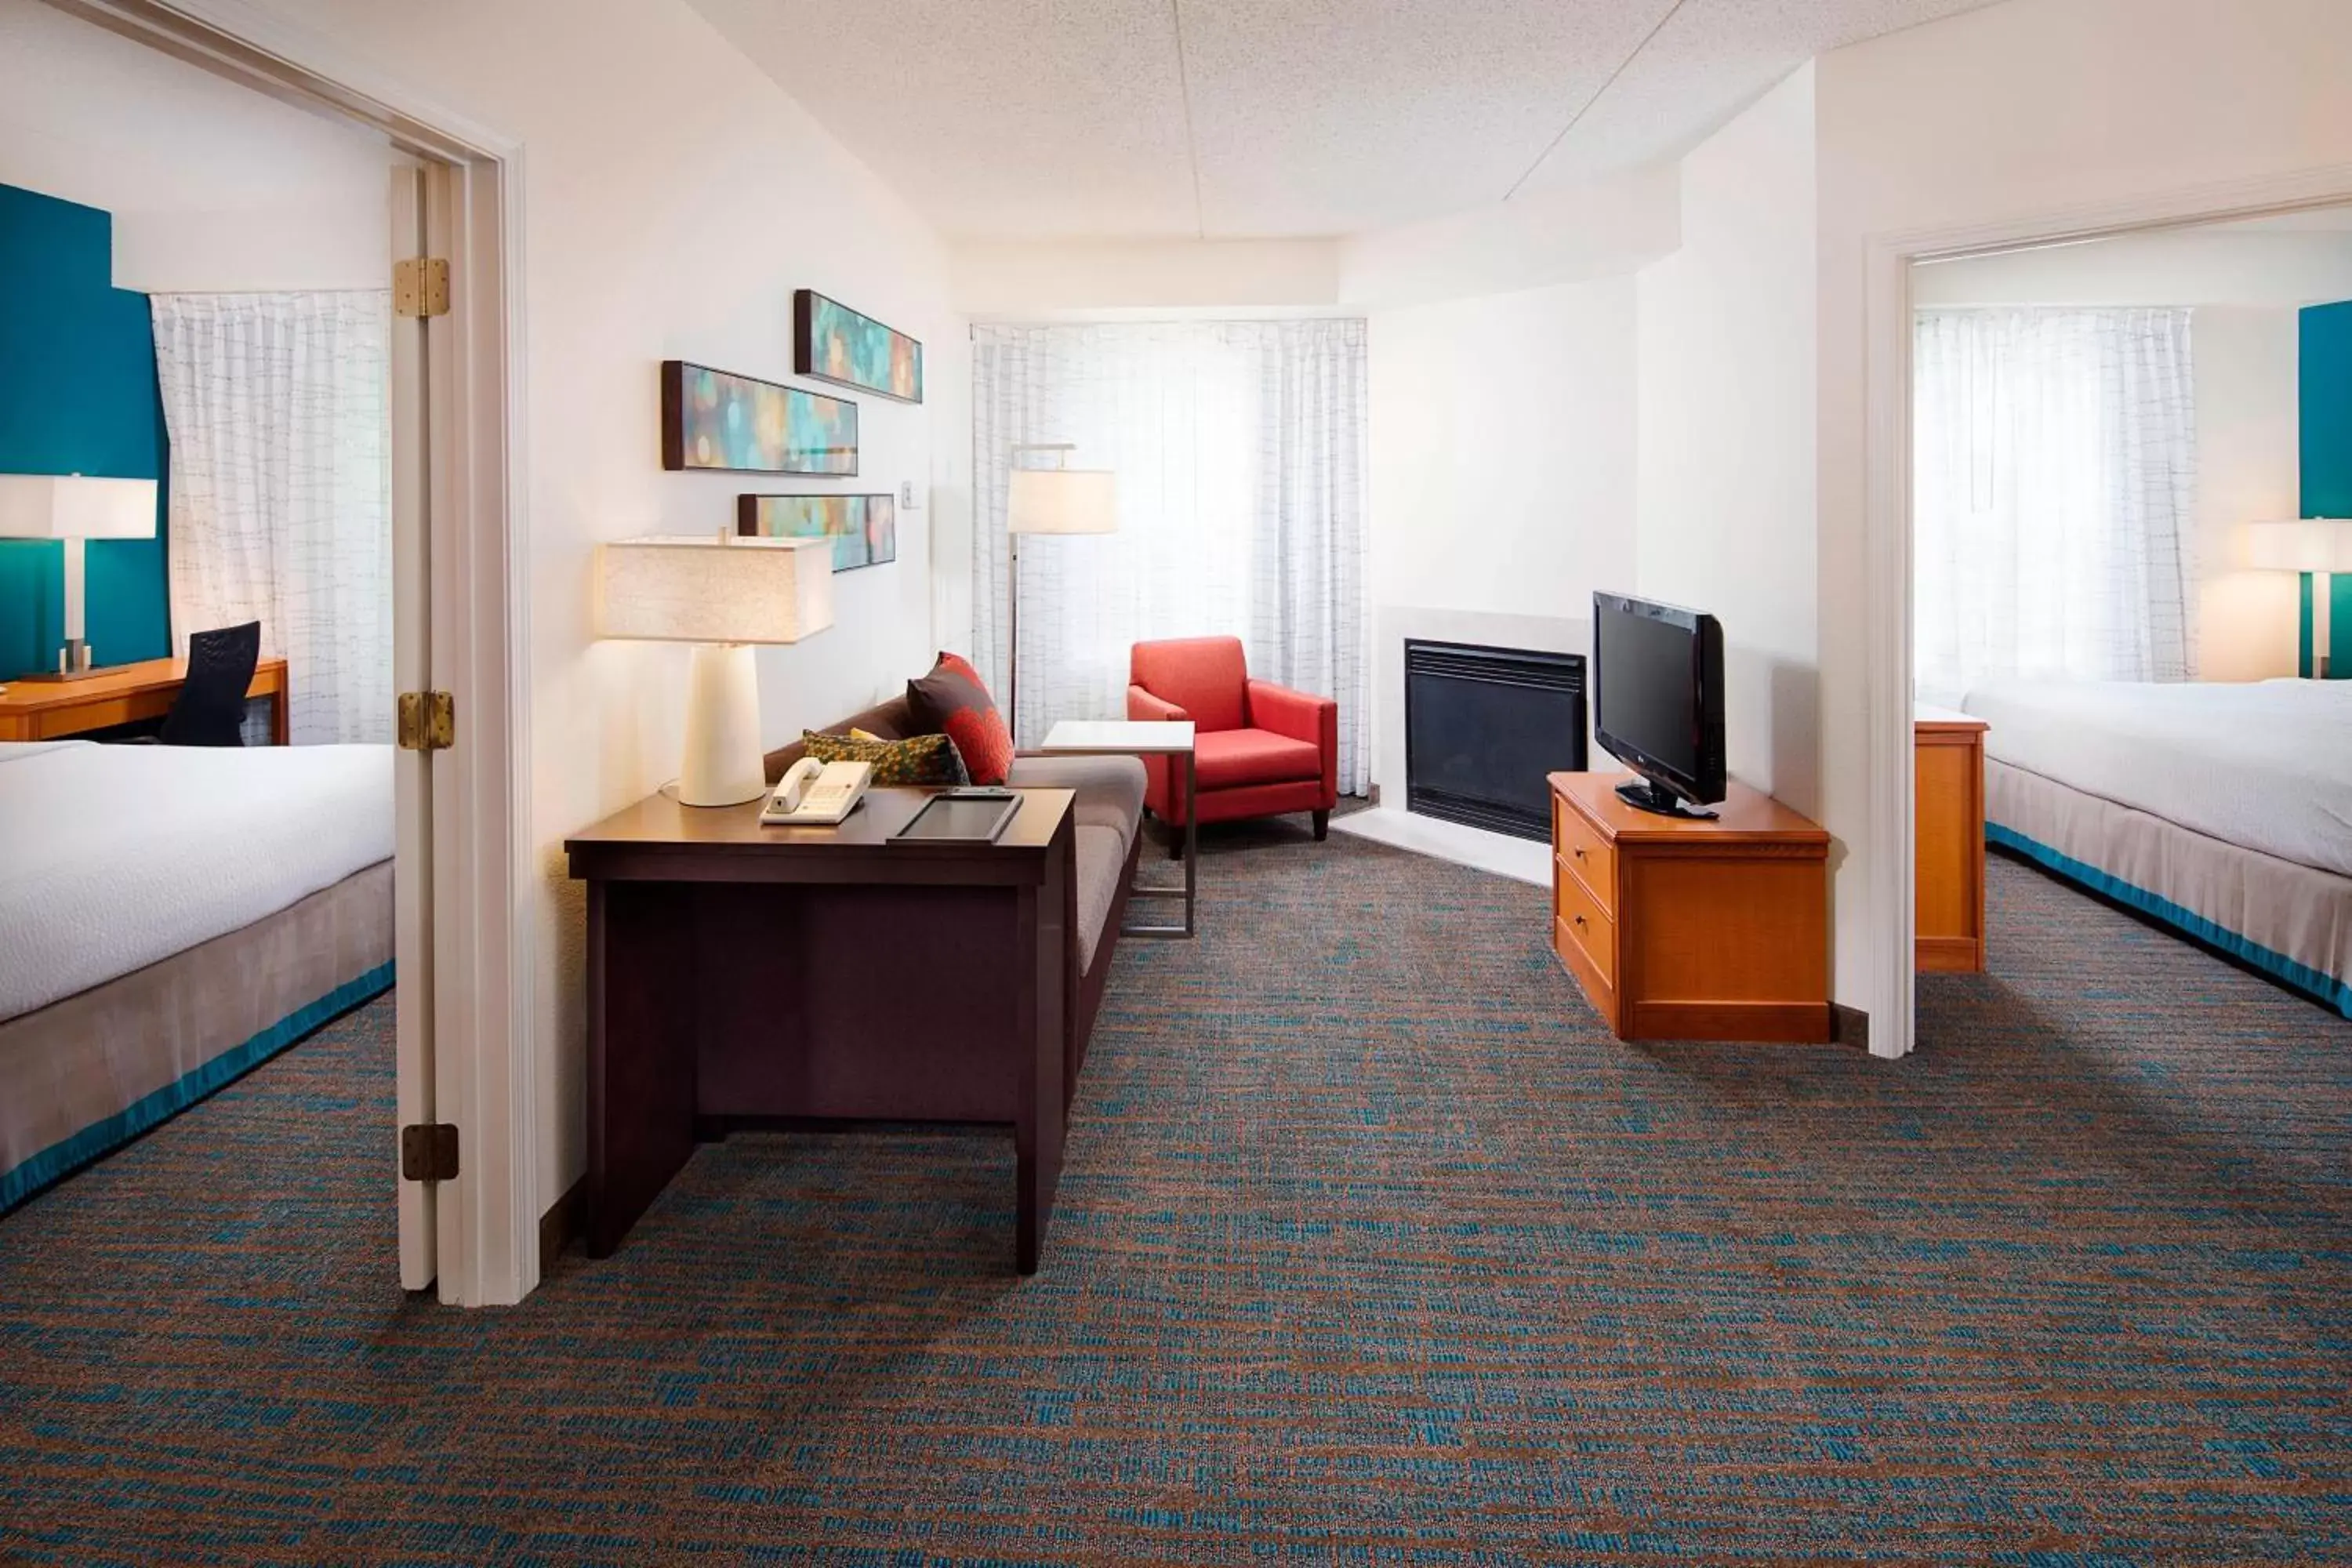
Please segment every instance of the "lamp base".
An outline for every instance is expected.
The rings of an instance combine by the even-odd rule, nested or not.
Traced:
[[[750,644],[698,644],[691,649],[685,744],[677,797],[686,805],[711,807],[740,805],[761,797],[767,790],[760,733],[755,651]]]
[[[19,678],[22,681],[56,683],[89,679],[101,673],[101,669],[93,667],[91,647],[85,639],[72,638],[59,650],[58,670],[29,673]]]

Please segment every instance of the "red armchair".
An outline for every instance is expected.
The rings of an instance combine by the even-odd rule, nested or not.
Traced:
[[[1235,637],[1206,637],[1138,643],[1132,648],[1127,717],[1138,721],[1191,721],[1194,723],[1198,804],[1183,800],[1181,759],[1148,757],[1147,805],[1164,820],[1181,826],[1194,808],[1203,823],[1304,811],[1311,812],[1315,838],[1323,840],[1337,797],[1337,702],[1247,677],[1243,644]],[[1171,854],[1181,856],[1181,837]]]

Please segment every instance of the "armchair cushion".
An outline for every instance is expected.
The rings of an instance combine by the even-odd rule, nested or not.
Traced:
[[[1204,792],[1251,785],[1319,779],[1323,770],[1323,753],[1316,744],[1261,729],[1245,728],[1195,734],[1195,761],[1199,787]]]
[[[1237,637],[1223,637],[1135,643],[1131,651],[1130,681],[1160,699],[1186,710],[1201,732],[1241,729],[1247,724],[1245,700],[1246,669],[1243,645]]]

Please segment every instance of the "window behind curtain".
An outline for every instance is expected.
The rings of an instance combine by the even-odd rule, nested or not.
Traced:
[[[974,661],[1000,689],[1006,668],[1007,477],[1016,443],[1076,442],[1071,467],[1114,469],[1118,486],[1119,531],[1107,536],[1025,538],[1022,542],[1018,743],[1033,747],[1058,719],[1124,717],[1130,646],[1140,639],[1224,634],[1243,638],[1252,675],[1339,700],[1340,789],[1360,794],[1368,766],[1361,741],[1369,689],[1362,644],[1366,338],[1360,319],[974,328]]]
[[[1916,321],[1915,367],[1915,636],[1918,689],[1925,699],[1953,703],[1979,680],[2004,677],[2168,681],[2188,679],[2193,652],[2188,591],[2196,469],[2190,311],[2178,309],[1996,309],[1922,310]]]

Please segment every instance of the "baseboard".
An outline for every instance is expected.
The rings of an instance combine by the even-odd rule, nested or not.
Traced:
[[[1979,939],[1958,937],[1918,936],[1915,943],[1915,969],[1921,973],[1979,973],[1984,969],[1982,942]]]
[[[1620,1037],[1641,1040],[1707,1041],[1800,1044],[1830,1044],[1832,1023],[1826,1005],[1790,1002],[1641,1001],[1633,1003]]]
[[[585,1178],[584,1173],[541,1215],[539,1226],[539,1260],[541,1276],[544,1278],[568,1246],[584,1235],[584,1196]]]
[[[1830,1004],[1831,1022],[1831,1043],[1843,1047],[1848,1047],[1867,1052],[1869,1045],[1869,1015],[1864,1010],[1833,1002]]]

